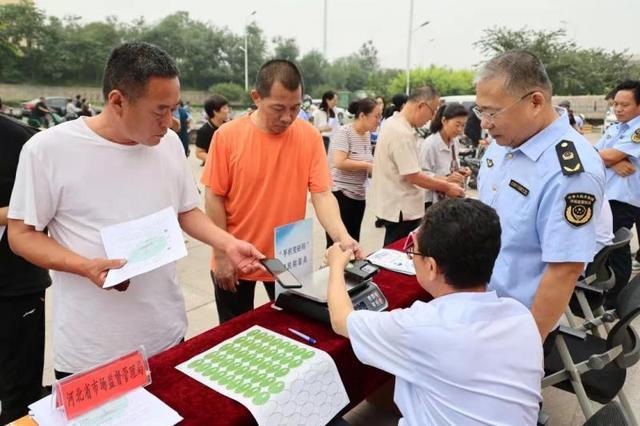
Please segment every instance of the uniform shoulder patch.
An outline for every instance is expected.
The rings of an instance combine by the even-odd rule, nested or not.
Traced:
[[[570,193],[565,196],[565,204],[564,217],[570,224],[576,227],[579,227],[589,223],[593,216],[593,211],[596,200],[594,195],[586,193]]]
[[[489,168],[493,167],[494,164],[492,159],[491,158],[487,158],[486,160],[486,164]]]
[[[574,144],[573,141],[563,140],[556,145],[556,151],[563,175],[568,176],[585,172]]]
[[[635,130],[631,137],[631,141],[634,143],[640,143],[640,128],[639,128]]]

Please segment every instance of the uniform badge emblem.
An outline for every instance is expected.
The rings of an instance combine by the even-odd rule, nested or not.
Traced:
[[[576,227],[579,227],[588,223],[593,218],[593,210],[596,199],[594,195],[586,193],[571,193],[565,196],[565,206],[564,217],[570,224]]]
[[[528,189],[524,186],[518,182],[512,179],[509,184],[509,186],[526,197],[529,193],[529,189]]]
[[[488,158],[486,161],[487,167],[491,168],[491,166],[492,168],[494,164],[492,160],[492,159]]]
[[[639,128],[635,130],[631,137],[632,142],[636,143],[640,143],[640,128]]]

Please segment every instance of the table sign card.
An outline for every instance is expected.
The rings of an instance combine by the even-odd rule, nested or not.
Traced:
[[[305,219],[275,228],[274,233],[274,257],[278,259],[304,284],[312,279],[313,263],[313,219]],[[275,285],[276,297],[285,290],[278,285]]]
[[[55,406],[58,410],[63,410],[67,420],[73,419],[110,401],[119,397],[136,388],[143,387],[151,383],[151,376],[144,350],[140,349],[85,372],[78,373],[60,380],[54,383]]]

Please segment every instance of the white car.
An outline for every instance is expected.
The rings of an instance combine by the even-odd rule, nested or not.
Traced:
[[[604,122],[602,128],[602,132],[605,133],[609,126],[610,126],[617,123],[617,119],[613,111],[613,107],[608,107],[607,111],[605,115]]]

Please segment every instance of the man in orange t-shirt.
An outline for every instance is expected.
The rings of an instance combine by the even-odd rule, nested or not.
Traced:
[[[249,241],[268,257],[274,257],[274,228],[303,219],[306,213],[307,191],[311,192],[311,199],[319,221],[333,240],[354,249],[358,256],[362,255],[359,245],[348,233],[341,220],[337,203],[331,191],[331,179],[322,138],[318,132],[310,123],[296,119],[301,105],[302,93],[302,75],[294,64],[285,60],[272,60],[262,66],[257,77],[256,88],[250,93],[257,108],[255,112],[225,124],[215,133],[201,180],[206,187],[206,212],[215,223],[236,237]],[[269,297],[273,300],[275,293],[272,277],[263,270],[248,274],[239,273],[221,252],[214,251],[211,268],[220,323],[252,309],[256,281],[263,281]]]

